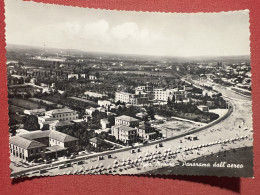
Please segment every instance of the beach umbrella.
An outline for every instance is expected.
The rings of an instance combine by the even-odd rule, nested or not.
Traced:
[[[74,174],[76,174],[78,172],[77,168],[73,173]]]
[[[116,160],[115,159],[114,164],[117,164],[119,162]]]
[[[112,168],[111,167],[109,164],[107,167],[108,170]]]
[[[140,155],[139,155],[138,159],[139,157],[139,159],[143,157]]]
[[[92,167],[91,165],[90,170],[94,169],[93,165]]]
[[[98,163],[95,167],[95,169],[99,168],[99,167]]]
[[[130,161],[130,157],[129,158],[128,156],[127,161]]]
[[[103,167],[103,164],[102,163],[98,166]]]
[[[65,173],[67,172],[63,172],[63,175],[67,174]]]
[[[71,173],[71,171],[67,172],[67,175],[70,175]]]

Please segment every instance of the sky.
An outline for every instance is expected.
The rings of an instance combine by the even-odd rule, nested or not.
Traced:
[[[103,52],[127,54],[152,55],[161,56],[178,56],[182,57],[195,56],[219,56],[250,55],[250,50],[249,11],[245,10],[229,12],[211,13],[171,13],[149,12],[119,11],[83,8],[47,4],[31,2],[24,2],[21,0],[5,0],[6,32],[6,40],[7,44],[15,44],[50,47],[65,49],[75,49],[94,52]]]

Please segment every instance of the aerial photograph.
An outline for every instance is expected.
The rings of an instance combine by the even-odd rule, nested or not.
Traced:
[[[121,11],[72,7],[14,0],[6,0],[5,5],[7,76],[9,115],[9,141],[11,178],[86,174],[137,175],[199,175],[241,177],[253,177],[253,132],[252,117],[249,14],[248,10],[213,13],[172,13]]]

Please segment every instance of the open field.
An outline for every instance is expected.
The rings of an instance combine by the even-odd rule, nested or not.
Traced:
[[[28,109],[38,109],[39,107],[43,108],[44,107],[36,103],[26,100],[18,98],[9,98],[10,104],[21,108]]]

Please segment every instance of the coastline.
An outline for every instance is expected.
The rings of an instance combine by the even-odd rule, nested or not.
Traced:
[[[192,159],[185,162],[185,163],[190,165],[201,164],[210,164],[210,167],[202,166],[186,166],[182,161],[179,165],[173,166],[167,166],[144,172],[139,175],[187,175],[196,176],[200,175],[209,176],[217,176],[232,177],[236,176],[245,177],[252,177],[254,171],[253,168],[254,167],[253,160],[253,146],[249,147],[245,147],[227,150],[212,154]],[[227,168],[227,166],[232,164],[242,164],[244,168]],[[214,163],[219,164],[225,165],[225,167],[213,167]]]

